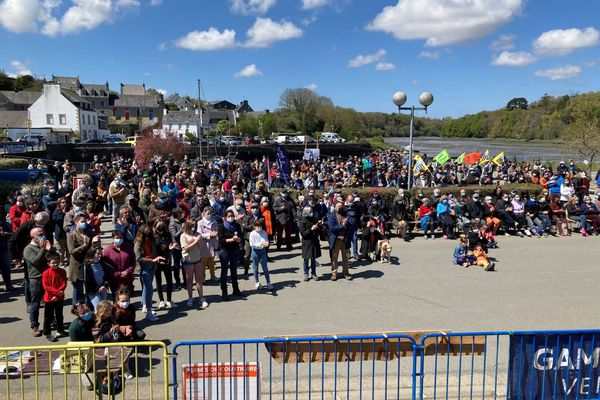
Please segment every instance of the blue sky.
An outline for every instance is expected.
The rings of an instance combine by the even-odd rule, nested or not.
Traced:
[[[409,104],[417,103],[418,95],[427,89],[436,97],[429,114],[435,117],[456,116],[503,107],[513,97],[525,97],[531,101],[546,93],[558,95],[600,90],[600,2],[585,0],[301,0],[0,0],[0,68],[11,74],[29,73],[50,79],[51,75],[76,75],[85,83],[109,82],[114,91],[122,83],[139,83],[171,93],[196,95],[196,79],[201,78],[205,100],[227,99],[235,103],[247,98],[256,110],[277,108],[281,93],[287,88],[307,87],[333,100],[334,104],[363,111],[394,112],[391,96],[400,89],[408,94]]]

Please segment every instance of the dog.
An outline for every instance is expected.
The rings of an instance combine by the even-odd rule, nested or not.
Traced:
[[[380,255],[381,263],[389,263],[390,261],[390,254],[391,256],[392,247],[389,241],[389,239],[383,239],[378,242],[378,248]]]

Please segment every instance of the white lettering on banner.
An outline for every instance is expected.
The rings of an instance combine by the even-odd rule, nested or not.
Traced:
[[[245,400],[260,400],[260,385],[259,364],[255,363],[201,363],[199,364],[189,364],[183,365],[183,374],[184,378],[183,387],[183,400],[214,400],[218,399]]]
[[[587,395],[591,393],[589,391],[591,386],[590,383],[591,379],[589,377],[581,378],[580,384],[579,382],[579,378],[575,378],[572,382],[567,383],[566,379],[561,379],[561,385],[563,390],[563,394],[568,396],[574,391],[581,395]],[[592,395],[597,397],[600,392],[600,376],[596,381],[596,385],[595,390],[591,394]]]
[[[549,370],[563,368],[567,368],[571,370],[575,370],[592,365],[593,368],[597,368],[600,361],[600,347],[595,347],[589,356],[585,353],[584,349],[579,348],[577,351],[575,362],[571,359],[569,349],[563,347],[555,361],[554,356],[554,349],[550,348],[542,348],[537,350],[534,355],[534,368],[538,370]]]

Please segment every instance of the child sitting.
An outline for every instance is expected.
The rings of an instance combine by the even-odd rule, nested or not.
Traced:
[[[473,254],[476,258],[475,266],[476,265],[483,267],[485,271],[493,271],[494,269],[494,262],[490,261],[482,246],[481,245],[477,245],[473,250]]]
[[[480,237],[481,237],[487,241],[487,248],[498,248],[498,245],[496,241],[495,242],[495,237],[492,228],[487,226],[487,224],[482,221],[482,223],[480,227],[480,234],[479,232]]]
[[[461,235],[459,242],[456,246],[454,250],[453,260],[455,265],[460,265],[466,268],[470,265],[474,264],[477,258],[470,252],[469,247],[469,240],[465,235]]]

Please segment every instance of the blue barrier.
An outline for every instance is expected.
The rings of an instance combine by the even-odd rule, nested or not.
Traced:
[[[353,398],[388,399],[458,398],[499,399],[598,399],[600,395],[600,330],[562,331],[424,332],[420,334],[392,334],[273,338],[247,340],[195,341],[177,343],[173,349],[172,377],[173,399],[193,400],[200,399],[293,399],[348,399]]]

